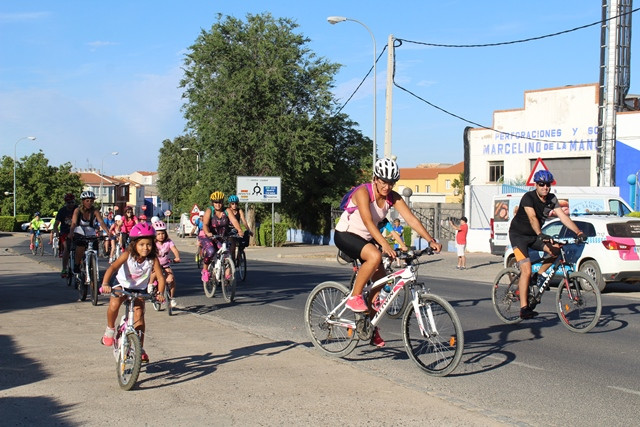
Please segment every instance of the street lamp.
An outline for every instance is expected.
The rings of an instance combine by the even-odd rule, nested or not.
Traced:
[[[23,137],[17,140],[15,144],[14,145],[13,179],[13,213],[14,219],[16,216],[16,161],[17,163],[16,157],[16,153],[17,145],[21,140],[28,139],[32,141],[36,140],[36,137],[32,136],[27,136],[29,137]]]
[[[377,60],[376,55],[377,55],[376,42],[374,35],[367,25],[357,20],[341,16],[331,16],[326,19],[331,25],[346,21],[350,21],[355,22],[363,26],[370,34],[373,44],[373,170],[375,170],[375,165],[377,154],[377,113],[376,115],[377,107],[376,97],[377,87],[377,71],[376,64]]]
[[[115,156],[119,154],[119,152],[115,151],[109,154],[105,155],[102,159],[100,173],[100,197],[101,209],[102,211],[103,197],[103,178],[104,158],[105,158],[110,155],[114,155]]]
[[[200,154],[198,151],[192,148],[188,147],[184,147],[180,149],[183,151],[186,151],[191,150],[195,152],[197,157],[197,164],[196,171],[199,172],[199,168]]]

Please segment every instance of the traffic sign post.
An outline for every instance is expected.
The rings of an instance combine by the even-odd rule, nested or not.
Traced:
[[[535,186],[535,182],[533,180],[535,173],[541,170],[544,170],[549,171],[549,170],[541,158],[537,158],[537,159],[526,183],[527,186]],[[554,180],[552,184],[556,186],[556,181]]]
[[[274,218],[275,214],[274,209],[274,203],[281,203],[281,177],[261,177],[237,176],[237,195],[240,202],[249,203],[272,203],[272,248],[274,245]]]

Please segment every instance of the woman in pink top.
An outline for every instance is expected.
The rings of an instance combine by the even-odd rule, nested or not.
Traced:
[[[353,193],[350,201],[335,228],[334,239],[335,245],[343,252],[355,259],[359,259],[362,263],[355,280],[351,296],[345,305],[354,312],[362,312],[367,311],[371,301],[364,301],[362,291],[368,280],[376,280],[384,276],[385,272],[382,266],[382,252],[394,259],[396,254],[388,242],[381,234],[377,224],[386,217],[391,206],[402,216],[409,226],[428,242],[433,249],[439,253],[441,245],[430,235],[422,224],[412,213],[400,195],[392,189],[399,178],[399,168],[394,160],[384,158],[376,161],[374,169],[374,175],[372,183],[361,186]],[[385,345],[376,327],[371,344],[381,347]],[[376,299],[379,289],[372,293],[372,300]]]

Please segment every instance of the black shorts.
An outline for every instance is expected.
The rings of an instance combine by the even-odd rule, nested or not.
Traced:
[[[543,251],[544,249],[545,243],[541,241],[535,236],[523,235],[516,233],[509,233],[509,237],[511,245],[513,248],[515,257],[517,262],[519,262],[529,257],[529,248],[539,251]]]
[[[366,244],[373,243],[373,241],[368,241],[361,237],[355,234],[347,232],[334,231],[334,242],[337,248],[346,254],[350,257],[362,261],[361,257],[361,253],[363,248]]]

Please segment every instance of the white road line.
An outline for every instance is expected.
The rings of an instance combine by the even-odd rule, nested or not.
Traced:
[[[617,390],[623,392],[638,395],[640,395],[640,391],[629,389],[624,388],[615,386],[606,386],[609,388]]]
[[[546,370],[542,367],[539,367],[516,361],[511,361],[510,364],[512,364],[536,370]],[[503,358],[496,356],[488,355],[490,356],[486,356],[487,358],[496,359],[494,360],[504,361],[504,358]]]
[[[295,310],[295,308],[294,308],[283,306],[276,304],[270,304],[270,306],[287,310]]]

